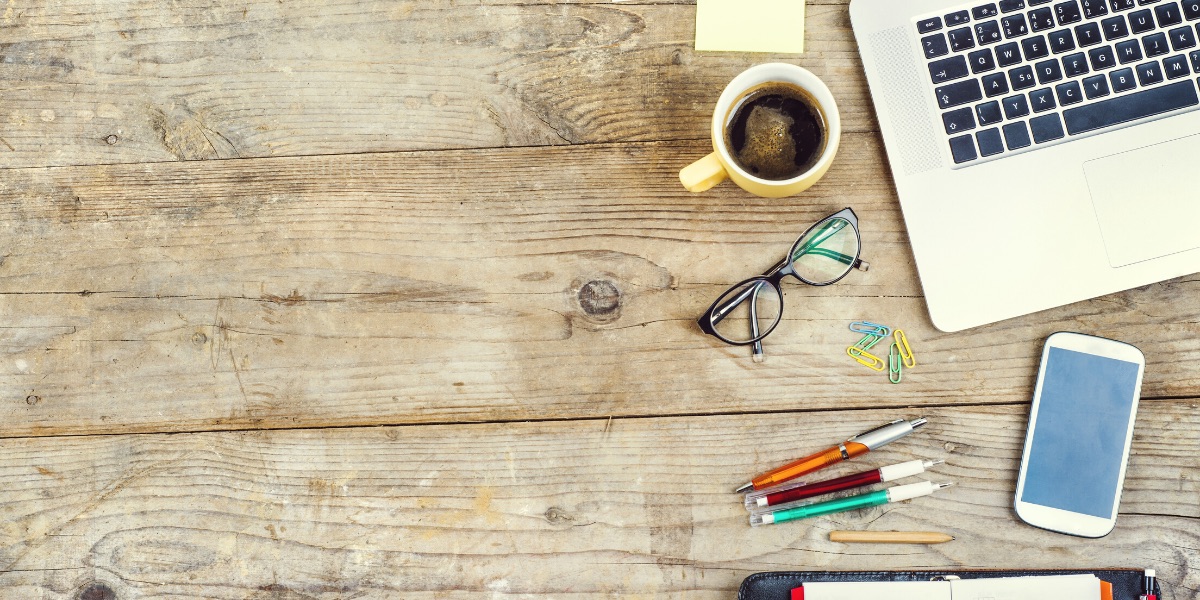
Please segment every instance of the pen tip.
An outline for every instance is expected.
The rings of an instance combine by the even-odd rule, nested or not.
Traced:
[[[920,428],[928,423],[928,419],[925,417],[921,417],[911,422],[910,421],[910,426],[914,429]]]
[[[942,483],[938,483],[934,484],[937,489],[940,489],[953,486],[955,484],[952,482],[940,482]]]
[[[752,489],[753,487],[753,483],[747,483],[735,489],[735,493],[743,493]]]

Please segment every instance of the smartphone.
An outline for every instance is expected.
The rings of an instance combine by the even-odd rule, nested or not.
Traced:
[[[1035,527],[1078,536],[1093,538],[1106,536],[1115,526],[1131,443],[1145,363],[1144,355],[1135,346],[1107,339],[1073,333],[1055,333],[1046,340],[1036,383],[1016,489],[1015,510],[1022,520]]]

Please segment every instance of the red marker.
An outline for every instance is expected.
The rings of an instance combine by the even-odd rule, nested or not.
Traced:
[[[872,470],[814,483],[796,482],[749,493],[745,497],[745,506],[752,512],[768,507],[776,508],[784,504],[821,495],[879,483],[892,481],[924,473],[927,469],[945,461],[914,460]]]

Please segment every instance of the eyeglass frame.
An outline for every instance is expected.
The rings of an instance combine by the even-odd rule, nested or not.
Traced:
[[[725,343],[736,346],[755,345],[755,357],[762,355],[761,341],[772,332],[782,320],[784,302],[782,289],[780,285],[784,277],[791,275],[801,282],[816,287],[822,287],[834,284],[846,277],[851,271],[858,269],[865,272],[869,270],[870,263],[861,259],[862,243],[857,216],[849,206],[819,220],[802,232],[790,248],[787,255],[780,261],[761,275],[749,278],[731,286],[717,298],[697,321],[702,332],[715,337]],[[792,265],[798,257],[795,253],[796,248],[805,237],[826,222],[839,218],[849,223],[856,236],[856,253],[844,272],[837,277],[825,282],[813,282],[798,274]],[[779,317],[766,332],[758,333],[758,321],[754,314],[756,303],[751,304],[751,313],[752,339],[740,342],[729,340],[716,332],[714,325],[747,300],[755,301],[762,288],[761,284],[748,287],[746,292],[728,301],[722,314],[714,322],[714,312],[718,309],[718,305],[731,291],[744,286],[750,286],[755,281],[763,281],[770,284],[777,293],[780,301]]]

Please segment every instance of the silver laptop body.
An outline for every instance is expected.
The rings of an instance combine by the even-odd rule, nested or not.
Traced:
[[[944,0],[851,0],[850,13],[932,321],[942,331],[956,331],[1200,271],[1200,89],[1196,88],[1200,71],[1200,0],[995,0],[964,3]]]

